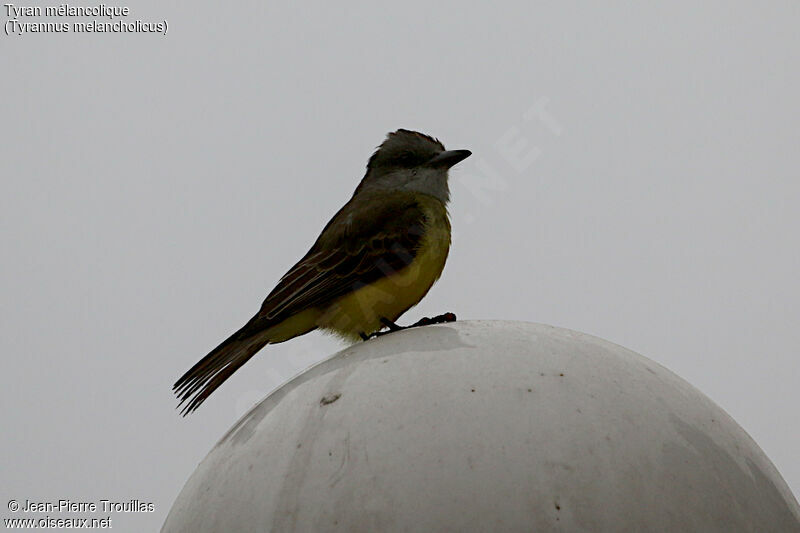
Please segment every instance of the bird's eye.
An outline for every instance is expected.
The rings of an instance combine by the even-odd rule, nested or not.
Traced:
[[[397,155],[396,162],[401,166],[408,167],[414,166],[416,163],[416,158],[414,154],[410,151],[404,151]]]

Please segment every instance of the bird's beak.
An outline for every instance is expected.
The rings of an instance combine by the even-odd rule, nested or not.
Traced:
[[[438,168],[450,168],[459,162],[470,156],[472,152],[468,150],[451,150],[447,151],[443,151],[427,162],[426,165]]]

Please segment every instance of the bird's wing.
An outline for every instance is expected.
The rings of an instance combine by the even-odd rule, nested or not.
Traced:
[[[395,193],[390,196],[375,199],[363,194],[352,200],[333,217],[312,248],[280,281],[264,302],[259,312],[245,325],[198,362],[175,383],[174,389],[182,404],[189,400],[182,414],[192,412],[217,388],[270,340],[264,337],[263,332],[302,310],[324,305],[345,294],[408,266],[415,256],[422,238],[426,221],[424,212],[416,200],[408,195]],[[351,205],[356,201],[364,204]]]
[[[355,198],[334,216],[310,251],[280,279],[278,284],[264,301],[260,311],[248,324],[248,334],[268,327],[302,310],[326,305],[337,298],[409,266],[416,255],[424,233],[426,219],[424,211],[412,195],[394,193],[375,198],[365,195]]]

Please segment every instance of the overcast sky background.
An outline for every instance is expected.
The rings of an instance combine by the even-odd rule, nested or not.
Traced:
[[[192,470],[236,419],[274,387],[343,346],[318,332],[262,351],[189,418],[179,418],[170,386],[186,369],[251,317],[280,276],[308,249],[325,223],[353,192],[369,156],[387,132],[402,127],[434,134],[449,148],[468,148],[475,154],[451,172],[453,245],[443,277],[423,302],[400,321],[453,310],[461,319],[504,319],[540,322],[588,332],[635,350],[674,371],[712,398],[743,426],[773,461],[796,495],[800,493],[800,356],[799,150],[800,144],[800,4],[793,1],[725,2],[592,6],[567,2],[478,5],[420,2],[350,4],[315,2],[292,8],[269,2],[132,3],[128,20],[169,21],[169,34],[0,35],[3,93],[0,297],[3,369],[0,373],[0,518],[9,499],[138,500],[154,502],[153,514],[114,517],[116,531],[156,531]]]

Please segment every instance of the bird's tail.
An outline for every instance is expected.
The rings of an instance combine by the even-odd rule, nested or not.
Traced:
[[[208,396],[270,341],[263,331],[249,336],[244,332],[249,326],[245,326],[225,340],[184,374],[173,386],[173,390],[180,400],[179,407],[189,400],[180,413],[184,416],[194,411],[206,400]]]

